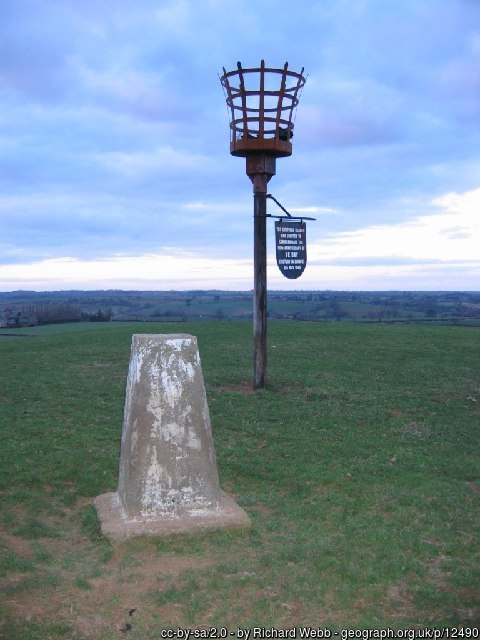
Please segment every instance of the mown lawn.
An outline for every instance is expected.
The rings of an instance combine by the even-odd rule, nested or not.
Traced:
[[[478,627],[480,623],[480,356],[478,328],[270,322],[268,389],[254,394],[250,391],[252,339],[250,323],[225,322],[156,324],[67,325],[35,330],[36,336],[3,339],[0,343],[1,378],[0,389],[0,637],[12,639],[79,638],[159,638],[162,628],[191,628],[313,627],[338,631],[348,628]],[[114,547],[100,536],[92,499],[116,488],[125,384],[132,333],[193,333],[198,337],[213,429],[221,483],[249,513],[254,525],[247,533],[222,532],[172,539],[136,540]]]

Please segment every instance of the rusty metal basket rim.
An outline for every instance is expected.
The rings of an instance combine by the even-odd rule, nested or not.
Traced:
[[[237,62],[237,69],[230,71],[226,71],[225,67],[223,67],[224,74],[220,79],[231,77],[235,75],[239,75],[242,73],[261,73],[259,72],[271,73],[284,74],[288,76],[305,79],[303,75],[304,67],[302,67],[301,72],[292,71],[288,69],[288,62],[286,62],[283,68],[275,67],[264,67],[264,60],[261,61],[261,66],[259,67],[246,68],[242,67],[240,62]]]

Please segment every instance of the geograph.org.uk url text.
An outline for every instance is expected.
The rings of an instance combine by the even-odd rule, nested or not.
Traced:
[[[223,640],[229,638],[235,638],[243,640],[288,638],[301,639],[323,639],[356,640],[391,639],[408,640],[425,639],[442,640],[459,639],[480,639],[480,627],[428,627],[411,629],[395,630],[388,627],[384,629],[346,629],[339,631],[332,631],[327,628],[302,627],[287,629],[278,629],[271,627],[236,628],[231,630],[225,627],[211,627],[197,630],[181,628],[161,630],[159,637],[163,640],[195,640],[200,639]]]

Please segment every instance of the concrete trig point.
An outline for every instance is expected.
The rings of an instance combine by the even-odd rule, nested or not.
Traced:
[[[246,172],[253,184],[254,200],[254,298],[253,313],[254,335],[254,366],[253,389],[262,389],[266,382],[266,346],[267,293],[266,274],[267,269],[266,248],[266,212],[267,184],[276,171],[276,158],[291,156],[295,113],[301,91],[306,81],[302,69],[300,73],[289,71],[287,62],[282,69],[266,67],[263,59],[259,68],[244,69],[238,61],[236,70],[228,72],[224,69],[220,80],[225,91],[227,106],[230,111],[230,151],[232,155],[246,158]]]
[[[231,498],[220,489],[207,402],[196,337],[184,334],[160,335],[133,335],[127,384],[121,447],[118,491],[98,496],[94,501],[104,535],[115,540],[141,535],[161,536],[203,530],[227,528],[246,528],[251,525],[248,516]]]

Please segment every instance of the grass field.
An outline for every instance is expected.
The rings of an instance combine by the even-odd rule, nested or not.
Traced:
[[[349,628],[479,627],[480,623],[480,328],[270,322],[269,331],[269,388],[254,395],[250,390],[252,337],[250,323],[214,322],[177,325],[107,324],[98,326],[66,325],[24,330],[31,337],[10,337],[0,340],[1,383],[0,388],[0,636],[9,640],[159,638],[162,629],[190,628],[313,627],[338,631]],[[171,539],[138,539],[113,547],[100,535],[92,500],[96,495],[116,489],[125,385],[132,333],[191,333],[198,336],[222,487],[234,495],[253,520],[251,532],[221,532]]]

